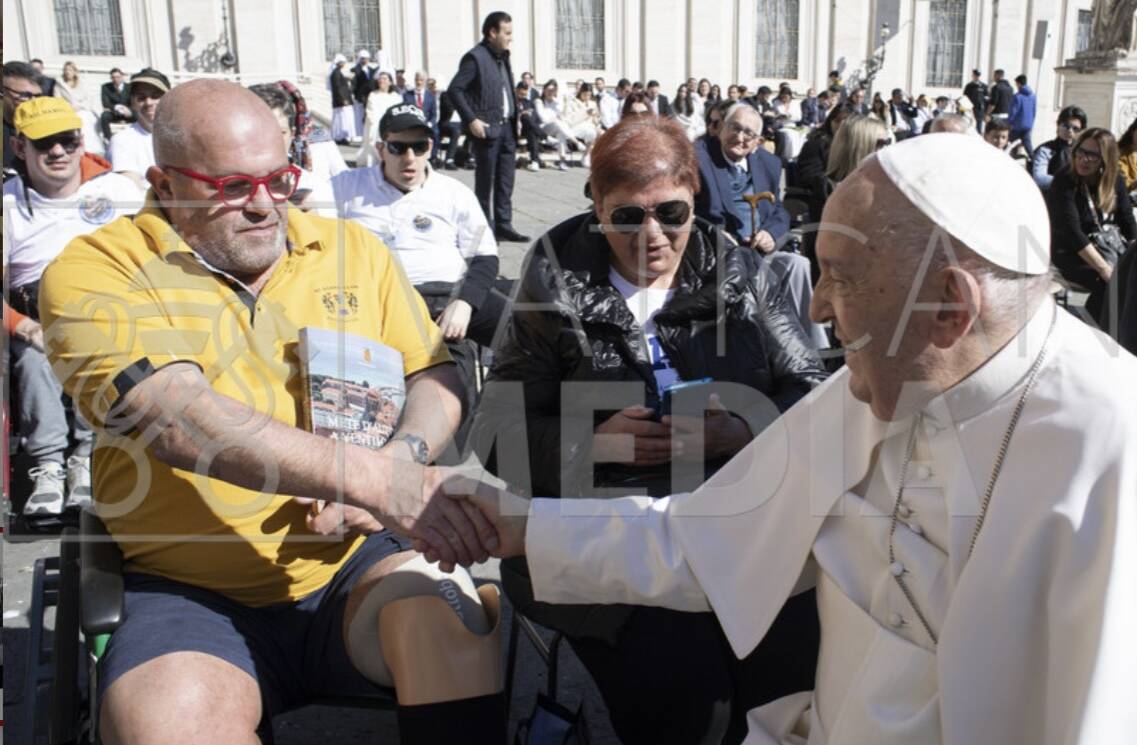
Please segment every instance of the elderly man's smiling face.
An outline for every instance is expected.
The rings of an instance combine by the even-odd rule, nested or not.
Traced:
[[[904,312],[915,277],[918,261],[931,233],[911,228],[927,222],[887,179],[880,167],[871,162],[842,182],[826,204],[821,222],[834,226],[818,233],[817,251],[821,272],[809,313],[815,322],[831,321],[841,345],[845,348],[851,391],[857,399],[869,404],[878,419],[892,419],[904,383],[928,379],[922,358],[931,343],[930,313],[915,311],[905,320]],[[920,245],[907,245],[921,235]],[[918,301],[925,300],[923,289]]]
[[[235,174],[264,177],[290,165],[281,141],[281,132],[273,113],[261,100],[244,88],[222,81],[198,80],[178,86],[163,98],[158,110],[155,129],[156,151],[159,165],[146,174],[160,197],[166,215],[183,240],[212,265],[250,283],[258,279],[284,254],[287,226],[287,201],[275,202],[262,185],[242,208],[223,204],[212,185],[162,167],[171,166],[187,169],[215,178]],[[223,118],[215,115],[219,110],[228,112]]]
[[[719,132],[719,138],[722,145],[723,152],[731,161],[736,162],[746,157],[755,151],[761,143],[761,134],[763,129],[762,118],[752,107],[745,106],[734,111],[732,115],[723,124]]]

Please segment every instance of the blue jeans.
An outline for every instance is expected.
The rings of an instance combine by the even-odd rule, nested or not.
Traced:
[[[73,427],[69,426],[62,388],[52,372],[47,356],[22,340],[12,337],[10,341],[11,373],[18,390],[15,403],[20,430],[26,452],[37,463],[52,461],[63,465],[70,435],[76,440],[75,455],[89,456],[92,450],[94,435],[90,426],[76,410],[74,414]]]
[[[1029,157],[1033,153],[1031,138],[1032,129],[1012,129],[1010,136],[1010,141],[1013,142],[1017,140],[1021,141]]]

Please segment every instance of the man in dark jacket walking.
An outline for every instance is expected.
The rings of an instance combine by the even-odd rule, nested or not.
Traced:
[[[459,68],[448,89],[451,101],[469,132],[476,166],[475,194],[498,241],[528,242],[529,238],[517,232],[512,225],[512,193],[515,175],[517,111],[508,48],[512,38],[512,19],[507,13],[498,11],[489,14],[482,25],[483,41],[463,56]]]
[[[986,112],[989,119],[1000,119],[1007,120],[1010,114],[1014,99],[1014,91],[1009,83],[1005,78],[1005,72],[1001,69],[994,71],[994,82],[991,88]]]

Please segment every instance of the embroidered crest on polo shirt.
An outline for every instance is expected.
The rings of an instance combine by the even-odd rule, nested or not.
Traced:
[[[85,196],[78,204],[79,216],[86,222],[95,225],[102,225],[106,223],[113,217],[115,210],[112,200],[105,196],[92,196]]]
[[[354,292],[337,290],[325,291],[321,297],[322,303],[329,316],[339,319],[349,320],[355,317],[359,309],[358,297]]]
[[[416,230],[420,232],[427,232],[432,226],[432,222],[430,218],[425,215],[416,215],[413,220],[413,224]]]

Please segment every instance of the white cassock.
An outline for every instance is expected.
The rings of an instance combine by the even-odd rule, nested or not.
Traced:
[[[788,596],[816,582],[822,637],[815,691],[788,696],[751,711],[746,745],[800,743],[836,745],[1133,744],[1137,738],[1137,359],[1047,301],[1015,339],[964,380],[904,420],[883,423],[848,392],[848,370],[842,370],[778,420],[695,493],[662,499],[532,500],[526,544],[536,600],[555,603],[630,603],[716,613],[738,658],[754,650]],[[1054,318],[1047,355],[1013,436],[973,553],[967,556],[981,503],[1004,433]],[[889,529],[910,432],[920,421],[894,538],[895,562],[889,560]],[[899,571],[938,643],[934,642],[892,574]]]

